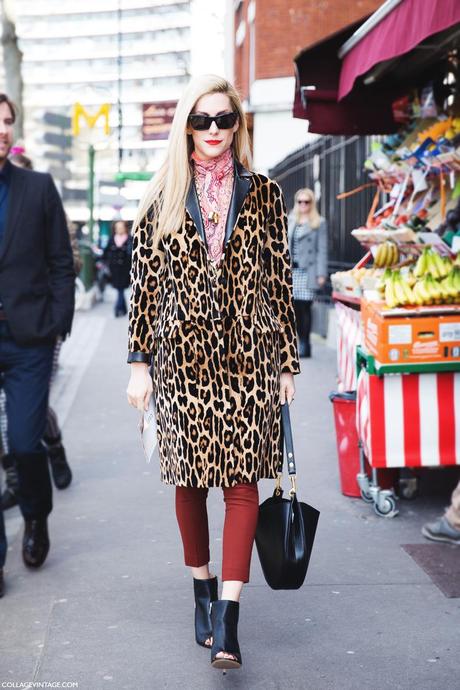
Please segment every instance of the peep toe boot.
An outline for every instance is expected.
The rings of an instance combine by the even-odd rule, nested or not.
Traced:
[[[211,663],[214,668],[221,669],[236,669],[241,667],[242,663],[242,659],[237,636],[237,630],[239,614],[239,603],[231,600],[218,600],[213,603],[211,610],[212,632],[213,642],[211,652]],[[217,653],[223,652],[233,656],[235,658],[217,658]]]
[[[212,637],[211,612],[211,604],[218,599],[218,584],[217,575],[213,578],[202,580],[193,578],[195,602],[195,632],[196,642],[201,646],[210,648],[211,644],[206,644],[206,640],[211,639]]]

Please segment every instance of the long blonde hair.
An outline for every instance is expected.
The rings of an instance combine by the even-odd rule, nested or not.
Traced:
[[[296,223],[300,224],[300,211],[297,205],[297,201],[300,195],[305,195],[311,202],[310,209],[308,215],[308,223],[312,229],[318,229],[321,223],[322,218],[317,209],[316,201],[314,191],[308,188],[301,188],[295,193],[294,200],[296,204],[294,211],[294,215]]]
[[[238,113],[239,126],[234,135],[232,146],[234,157],[245,166],[250,165],[250,141],[245,117],[240,98],[235,88],[224,78],[210,74],[195,77],[191,79],[177,105],[171,128],[165,159],[157,173],[153,176],[139,205],[133,227],[134,233],[150,209],[153,231],[152,246],[157,247],[162,237],[167,234],[174,234],[184,222],[186,198],[192,177],[192,168],[190,162],[190,157],[193,150],[193,141],[191,135],[187,134],[188,118],[198,100],[205,95],[213,93],[222,93],[228,95],[233,110]]]

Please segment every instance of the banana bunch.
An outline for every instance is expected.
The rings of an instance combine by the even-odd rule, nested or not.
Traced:
[[[377,248],[374,258],[374,266],[381,268],[394,265],[398,263],[399,259],[399,250],[397,245],[393,242],[389,241],[385,241],[384,243],[380,244]]]
[[[412,279],[410,273],[404,276],[400,271],[392,271],[388,269],[384,273],[380,286],[384,285],[383,291],[386,304],[391,308],[398,306],[442,304],[449,303],[460,303],[460,266],[454,266],[447,276],[438,281],[431,273],[427,273],[411,284]]]
[[[435,251],[427,246],[423,250],[416,263],[414,270],[414,275],[418,278],[423,276],[429,273],[435,279],[442,279],[448,276],[452,269],[453,265],[451,259],[442,257]]]
[[[455,281],[459,282],[452,270],[452,273],[442,281],[438,281],[430,274],[425,275],[421,280],[417,282],[414,288],[414,294],[417,299],[416,303],[419,305],[425,304],[440,304],[451,303],[459,301],[460,293],[459,286],[455,288]]]
[[[415,304],[415,297],[412,289],[406,280],[403,279],[399,270],[397,271],[392,271],[385,285],[385,301],[388,307],[393,308],[397,306],[405,306]]]
[[[413,291],[415,299],[415,303],[420,306],[423,305],[428,305],[436,303],[441,303],[442,299],[442,291],[439,284],[430,274],[427,274],[416,283]]]
[[[384,296],[387,282],[391,277],[393,273],[391,269],[387,267],[384,271],[382,275],[380,277],[377,282],[376,289],[383,294],[381,295]]]
[[[442,280],[440,284],[445,294],[447,294],[447,299],[448,301],[457,303],[460,302],[460,266],[456,265],[450,272],[447,277]]]

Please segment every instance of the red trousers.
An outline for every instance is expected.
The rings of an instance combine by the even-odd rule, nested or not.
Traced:
[[[236,485],[230,488],[223,488],[225,507],[225,516],[223,536],[223,553],[222,580],[249,581],[250,562],[257,523],[259,502],[257,482]],[[208,489],[202,488],[176,487],[176,514],[183,543],[185,564],[194,567],[199,567],[208,564],[210,559],[208,518],[206,504]]]

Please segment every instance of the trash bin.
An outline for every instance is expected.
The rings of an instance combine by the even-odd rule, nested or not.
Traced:
[[[82,239],[79,244],[80,255],[82,263],[82,268],[80,273],[80,277],[84,285],[86,290],[90,289],[94,283],[95,277],[95,273],[94,258],[90,242]]]
[[[341,490],[344,495],[355,497],[360,497],[360,489],[357,482],[356,477],[360,470],[358,438],[356,423],[356,391],[343,392],[345,393],[334,392],[330,393],[329,398],[333,404],[340,478]]]
[[[359,439],[356,424],[356,391],[349,391],[344,393],[334,392],[330,393],[329,398],[333,404],[337,444],[341,490],[344,495],[352,497],[362,497],[356,477],[360,470],[360,462]],[[392,489],[397,480],[398,470],[386,468],[377,470],[377,478],[379,485],[382,489]],[[365,470],[367,474],[371,475],[371,468],[365,458]]]

